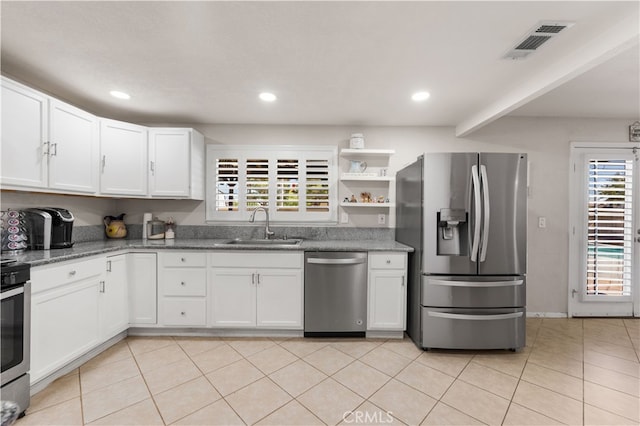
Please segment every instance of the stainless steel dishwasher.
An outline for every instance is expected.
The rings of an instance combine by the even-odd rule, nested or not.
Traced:
[[[307,252],[305,256],[305,304],[304,337],[365,337],[367,306],[367,252]]]

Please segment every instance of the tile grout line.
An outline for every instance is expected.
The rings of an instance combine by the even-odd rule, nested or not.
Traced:
[[[212,371],[206,374],[202,370],[198,365],[184,349],[179,343],[178,344],[185,353],[187,357],[194,365],[202,375],[220,396],[220,399],[213,402],[193,412],[188,414],[177,420],[174,423],[191,415],[197,412],[202,410],[207,407],[214,404],[218,401],[222,400],[236,415],[246,426],[246,422],[242,418],[239,413],[235,410],[231,404],[229,404],[225,397],[215,385],[207,376],[207,375],[226,367],[233,364],[233,362]],[[245,359],[243,355],[241,354],[224,340],[219,340],[225,345],[242,357],[242,359]],[[217,347],[210,350],[211,351],[218,349],[221,345]],[[238,391],[235,391],[228,395],[230,395]],[[205,351],[201,353],[209,352],[210,351]]]
[[[162,413],[159,408],[152,392],[149,387],[146,379],[144,374],[141,369],[136,356],[133,353],[133,351],[129,345],[129,342],[127,342],[128,347],[131,352],[137,367],[140,372],[141,377],[150,396],[151,401],[152,401],[157,412],[164,425],[166,426],[167,424]],[[171,337],[172,341],[177,344],[177,343],[173,337]],[[158,350],[163,348],[157,348]],[[152,352],[154,351],[147,351]]]
[[[522,381],[522,377],[529,361],[529,359],[537,341],[543,321],[540,321],[540,323],[536,330],[535,335],[531,344],[531,348],[526,359],[517,382],[510,399],[506,410],[500,424],[503,425],[505,422],[511,408],[512,404],[518,404],[513,401],[519,386]]]

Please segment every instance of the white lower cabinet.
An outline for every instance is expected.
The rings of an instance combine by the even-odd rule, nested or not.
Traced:
[[[105,257],[75,262],[65,262],[51,267],[33,268],[31,275],[32,288],[31,345],[31,383],[35,382],[87,352],[102,342],[100,323],[100,301],[99,293],[105,279]]]
[[[406,281],[407,253],[382,252],[380,253],[369,253],[368,290],[368,315],[367,330],[382,330],[393,331],[406,330],[406,300],[407,296]]]
[[[167,326],[177,326],[202,327],[206,326],[207,291],[206,286],[207,279],[206,260],[206,253],[200,252],[173,251],[159,253],[158,279],[160,290],[159,300],[160,316],[160,324]]]
[[[125,253],[120,255],[110,256],[106,258],[106,276],[100,288],[100,304],[99,308],[100,316],[101,338],[105,341],[128,328],[129,322],[127,256]]]
[[[277,329],[303,329],[303,252],[245,252],[217,252],[210,255],[211,270],[209,284],[211,291],[211,325],[215,327],[225,327],[248,328],[259,327]]]
[[[133,252],[129,252],[127,256],[129,308],[129,324],[132,326],[151,326],[157,324],[157,253]]]
[[[269,328],[303,329],[303,273],[301,269],[258,269],[256,280],[256,326]]]
[[[304,314],[303,252],[275,251],[215,251],[211,252],[175,250],[157,252],[132,252],[53,264],[32,268],[31,380],[33,384],[131,326],[150,327],[175,327],[252,328],[302,330]],[[368,331],[403,331],[406,325],[406,280],[407,254],[395,252],[372,252],[368,259]]]
[[[255,327],[256,321],[255,270],[240,268],[220,268],[216,267],[212,269],[210,282],[211,294],[211,307],[212,325],[218,327]]]

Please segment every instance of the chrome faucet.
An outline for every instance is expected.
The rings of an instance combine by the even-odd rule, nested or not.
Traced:
[[[269,239],[276,233],[272,231],[271,231],[269,227],[269,216],[268,209],[265,208],[261,206],[258,206],[258,207],[254,209],[250,216],[249,221],[250,223],[254,223],[255,217],[256,212],[260,210],[265,212],[266,217],[265,234],[265,239]]]

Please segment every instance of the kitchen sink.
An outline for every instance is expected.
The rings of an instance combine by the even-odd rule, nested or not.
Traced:
[[[303,241],[300,239],[236,239],[220,244],[222,245],[248,245],[277,247],[279,246],[286,247],[299,245]]]

